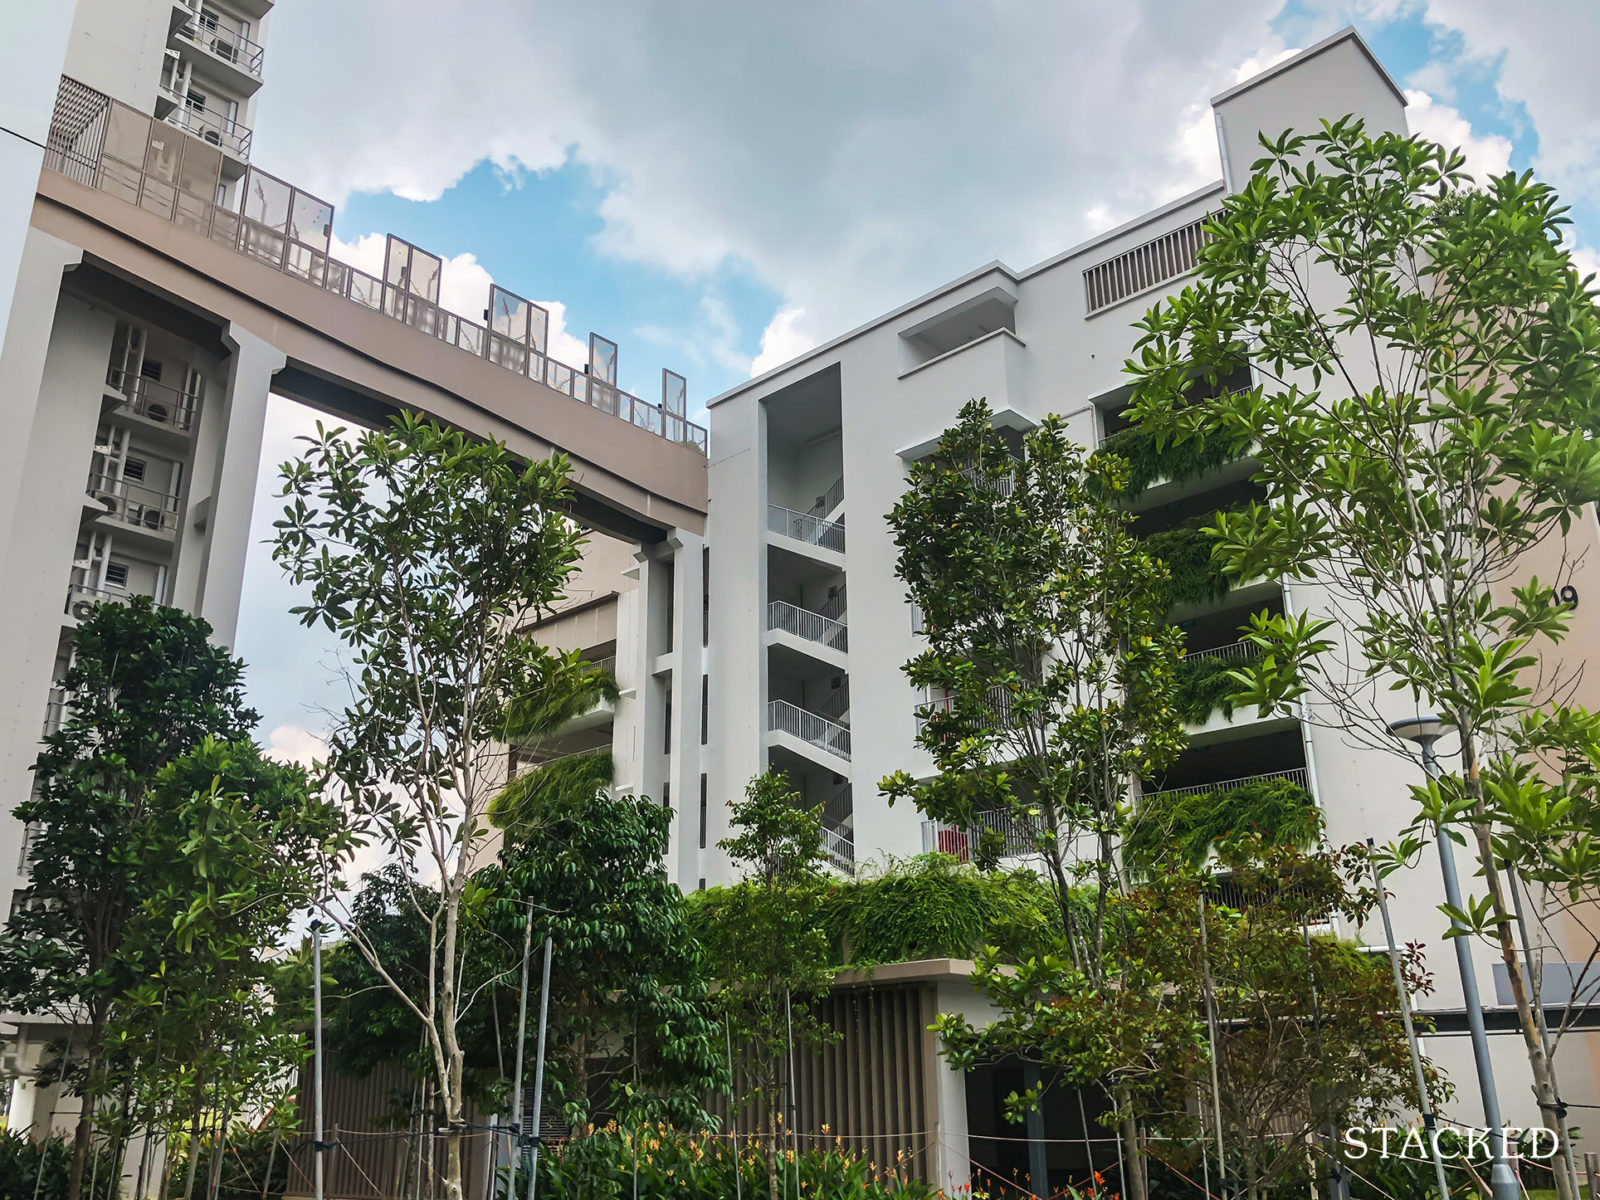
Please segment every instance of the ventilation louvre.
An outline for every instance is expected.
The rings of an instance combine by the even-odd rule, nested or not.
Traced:
[[[1208,215],[1085,270],[1086,316],[1194,270],[1200,250],[1209,239],[1203,226],[1212,218]]]

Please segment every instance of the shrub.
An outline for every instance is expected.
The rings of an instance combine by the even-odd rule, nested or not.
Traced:
[[[1205,532],[1204,526],[1210,525],[1216,514],[1209,513],[1188,521],[1176,528],[1152,534],[1143,540],[1148,552],[1167,566],[1170,577],[1167,584],[1169,606],[1184,603],[1206,603],[1225,596],[1235,580],[1211,554],[1216,541]]]
[[[635,1195],[652,1200],[724,1200],[740,1191],[753,1198],[767,1196],[766,1164],[753,1138],[736,1147],[731,1137],[677,1133],[662,1127],[647,1127],[638,1133],[636,1156],[634,1134],[609,1126],[541,1153],[537,1194],[544,1200],[621,1200]],[[779,1174],[779,1195],[785,1200],[932,1200],[938,1195],[935,1188],[911,1176],[906,1163],[877,1164],[851,1153],[838,1141],[834,1146],[787,1154]],[[796,1156],[798,1160],[799,1188],[796,1192]],[[735,1169],[743,1182],[736,1188]]]
[[[39,1200],[65,1200],[72,1155],[72,1142],[55,1134],[40,1140],[15,1132],[0,1130],[0,1197],[33,1198],[36,1194]],[[83,1193],[86,1200],[114,1200],[117,1194],[111,1152],[100,1148],[85,1165]]]
[[[1240,689],[1240,685],[1229,677],[1230,672],[1247,668],[1255,657],[1253,653],[1246,657],[1226,659],[1213,657],[1187,658],[1180,661],[1177,669],[1175,703],[1185,721],[1191,724],[1203,724],[1214,711],[1221,711],[1224,716],[1232,717],[1234,706],[1230,698]]]
[[[1113,454],[1125,460],[1130,467],[1126,495],[1134,498],[1158,480],[1184,481],[1220,467],[1240,457],[1242,450],[1238,443],[1221,434],[1205,437],[1174,438],[1170,432],[1163,435],[1144,425],[1134,425],[1104,439],[1097,450],[1097,454]]]
[[[1313,846],[1321,835],[1321,816],[1307,790],[1290,780],[1280,778],[1253,781],[1240,786],[1208,792],[1173,795],[1153,794],[1136,813],[1124,849],[1125,862],[1134,873],[1147,876],[1163,861],[1173,857],[1193,868],[1204,863],[1216,842],[1243,834],[1256,834],[1269,844],[1303,847]]]

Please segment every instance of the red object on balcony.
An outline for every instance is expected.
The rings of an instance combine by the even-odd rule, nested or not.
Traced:
[[[964,863],[970,860],[969,840],[966,831],[955,829],[940,829],[937,834],[938,849],[940,853],[952,856]]]

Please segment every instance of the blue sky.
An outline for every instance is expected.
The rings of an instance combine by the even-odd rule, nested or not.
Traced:
[[[279,0],[267,31],[268,79],[257,122],[256,161],[337,204],[335,234],[358,265],[370,266],[387,231],[446,257],[445,302],[472,316],[490,280],[552,307],[555,323],[584,343],[591,329],[619,342],[622,386],[655,399],[664,365],[689,377],[691,410],[752,374],[994,257],[1020,268],[1218,176],[1207,98],[1292,51],[1354,22],[1403,89],[1418,91],[1412,127],[1468,147],[1474,160],[1535,169],[1572,201],[1586,264],[1600,244],[1600,88],[1591,65],[1600,54],[1600,6],[1553,0],[1258,0],[993,3],[982,0],[822,0],[810,6],[752,6],[721,0],[666,6],[609,1],[479,0],[443,7],[430,0]],[[258,545],[250,558],[238,648],[250,664],[251,695],[281,747],[300,751],[325,724],[314,705],[336,705],[327,641],[296,629],[284,613],[293,598]],[[270,534],[272,472],[308,419],[291,405],[274,404],[257,509],[257,537]],[[407,63],[382,87],[360,62]],[[581,363],[580,344],[553,338],[553,350]]]

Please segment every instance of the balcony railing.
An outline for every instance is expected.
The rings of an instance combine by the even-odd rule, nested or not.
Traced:
[[[1185,657],[1189,660],[1196,660],[1212,658],[1232,660],[1243,660],[1255,657],[1261,650],[1255,643],[1245,640],[1241,640],[1232,643],[1199,651],[1187,651]]]
[[[823,853],[831,864],[846,874],[853,874],[855,867],[855,850],[852,837],[842,830],[824,824],[822,828],[822,845]]]
[[[108,193],[312,285],[397,320],[425,334],[559,392],[664,439],[708,451],[707,430],[675,412],[632,395],[545,355],[535,346],[511,340],[394,285],[330,257],[326,247],[300,242],[279,228],[262,225],[213,202],[214,196],[193,193],[105,153],[109,113],[128,110],[96,91],[63,76],[45,156],[45,167],[77,182]],[[183,109],[182,96],[168,90]]]
[[[88,495],[105,506],[108,515],[126,524],[152,531],[175,532],[180,524],[176,499],[163,492],[118,478],[96,473],[90,476],[87,487]]]
[[[202,139],[241,160],[249,160],[253,134],[251,130],[232,119],[206,108],[190,105],[185,95],[168,85],[162,85],[162,91],[177,104],[175,108],[163,119],[166,123]]]
[[[1268,772],[1209,783],[1162,790],[1145,794],[1144,800],[1148,801],[1159,797],[1164,798],[1176,797],[1228,790],[1259,781],[1282,779],[1295,783],[1309,792],[1312,788],[1307,768],[1294,768],[1285,770]]]
[[[117,368],[108,371],[107,385],[125,397],[116,410],[138,415],[154,423],[168,426],[181,432],[190,432],[198,413],[200,400],[199,396]]]
[[[1005,810],[992,810],[977,813],[972,824],[964,827],[933,820],[924,820],[921,825],[923,852],[928,853],[937,852],[951,855],[963,862],[969,861],[984,834],[991,830],[1000,834],[1003,857],[1016,857],[1036,852],[1039,836],[1045,830],[1042,822],[1034,819],[1020,818]]]
[[[1008,498],[1013,495],[1015,488],[1015,475],[1009,472],[992,478],[981,474],[976,468],[968,468],[957,472],[961,477],[978,484],[1004,498]]]
[[[49,690],[43,727],[43,736],[48,736],[60,729],[65,719],[66,710],[69,703],[68,695],[64,688],[55,687]]]
[[[815,546],[841,553],[845,551],[845,526],[843,522],[830,522],[807,513],[803,513],[775,504],[768,504],[768,523],[769,531]]]
[[[840,585],[837,589],[822,605],[819,610],[820,614],[827,619],[844,623],[844,618],[847,611],[846,586]]]
[[[1003,685],[997,685],[987,691],[984,703],[998,728],[1011,729],[1019,720],[1014,713],[1014,697],[1010,689]],[[916,720],[916,727],[919,733],[936,713],[948,714],[954,708],[954,698],[945,693],[925,693],[919,702]]]
[[[816,501],[808,511],[810,515],[824,519],[828,513],[833,512],[844,500],[844,480],[842,475],[825,493],[818,497]]]
[[[804,640],[843,652],[848,650],[848,630],[845,624],[785,601],[773,601],[768,603],[767,630],[786,632]]]
[[[238,31],[230,28],[220,20],[212,20],[202,15],[197,15],[185,21],[177,32],[177,36],[213,54],[257,79],[261,79],[264,49]]]
[[[769,700],[768,729],[788,734],[846,760],[851,758],[851,730],[786,701]]]

